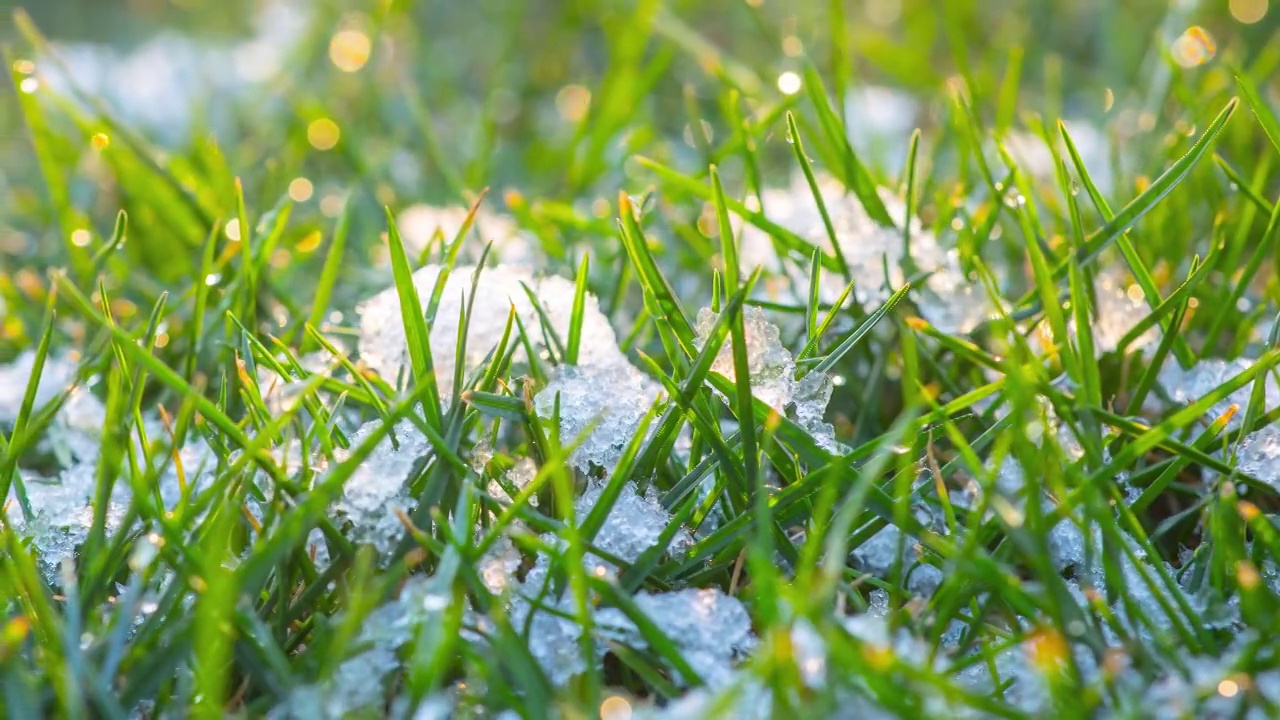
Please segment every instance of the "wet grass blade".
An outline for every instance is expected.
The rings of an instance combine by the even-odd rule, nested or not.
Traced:
[[[1233,98],[1209,125],[1187,153],[1180,158],[1163,173],[1145,190],[1102,227],[1087,238],[1080,250],[1075,253],[1074,261],[1082,265],[1091,262],[1106,248],[1158,204],[1182,182],[1209,150],[1238,106],[1240,100]],[[1013,316],[1017,319],[1025,319],[1043,310],[1042,303],[1031,301],[1034,291],[1017,304],[1021,309]],[[1066,272],[1066,266],[1065,262],[1055,268],[1052,276],[1054,280],[1060,279]]]
[[[581,342],[584,307],[589,269],[589,255],[584,253],[575,280],[575,290],[569,327],[567,345],[565,349],[565,361],[572,366],[578,364],[579,349]]]
[[[430,344],[430,331],[413,277],[413,273],[404,244],[391,211],[387,208],[388,237],[391,261],[397,294],[400,302],[402,320],[415,383],[422,387],[426,418],[437,430],[441,425],[441,408]]]

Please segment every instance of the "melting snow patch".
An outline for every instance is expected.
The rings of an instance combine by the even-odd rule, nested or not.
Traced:
[[[406,422],[392,429],[399,448],[393,445],[390,437],[383,438],[369,456],[344,483],[342,495],[335,506],[339,514],[352,523],[352,540],[372,545],[381,557],[389,557],[405,531],[395,512],[411,513],[417,502],[409,493],[408,482],[432,455],[432,448],[427,438]],[[380,420],[363,425],[351,438],[351,447],[358,447],[380,424]],[[336,463],[342,463],[350,454],[341,450],[336,456]]]
[[[608,470],[616,466],[643,419],[659,395],[660,387],[625,360],[621,359],[609,364],[559,365],[553,370],[546,386],[534,397],[534,405],[539,417],[552,418],[558,395],[560,406],[560,442],[567,445],[582,437],[582,441],[571,455],[574,464],[586,472],[594,464]]]
[[[508,265],[532,266],[537,256],[538,240],[518,227],[511,217],[491,212],[482,207],[476,214],[468,239],[464,241],[460,253],[467,262],[479,262],[485,244],[493,243],[490,256]],[[397,217],[397,226],[411,259],[418,257],[431,246],[438,250],[454,240],[466,220],[469,210],[461,206],[440,207],[418,204],[402,210]]]
[[[754,306],[743,306],[743,319],[749,379],[754,397],[795,421],[809,433],[821,448],[832,453],[845,452],[835,441],[833,426],[822,420],[834,389],[831,379],[823,373],[812,371],[799,380],[795,379],[796,365],[791,354],[781,342],[779,329],[768,320],[763,310]],[[726,338],[710,369],[736,382],[731,338]],[[697,341],[701,348],[711,335],[720,314],[703,307],[698,313],[696,325]]]
[[[27,388],[33,373],[36,356],[35,351],[27,350],[18,355],[11,364],[0,366],[0,423],[11,425],[17,420]],[[74,381],[76,373],[76,364],[62,358],[47,356],[36,391],[33,412],[38,410]]]
[[[291,691],[288,697],[267,715],[272,720],[299,720],[316,718],[338,720],[358,712],[381,709],[385,704],[387,678],[402,667],[397,652],[412,640],[420,628],[439,624],[452,598],[435,578],[417,576],[407,582],[398,598],[376,609],[363,620],[360,634],[353,645],[363,650],[341,663],[332,676],[317,684],[301,686]]]
[[[633,598],[640,609],[677,648],[692,670],[711,686],[723,686],[732,679],[734,663],[743,658],[755,647],[756,639],[751,630],[750,618],[740,601],[714,588],[710,589],[694,589],[654,594],[640,592]],[[600,611],[600,624],[605,631],[616,633],[615,639],[637,647],[644,647],[643,637],[626,616],[614,608]]]
[[[936,236],[914,217],[910,218],[910,256],[901,230],[878,225],[838,180],[824,176],[819,179],[819,190],[831,221],[840,250],[848,266],[849,278],[831,269],[822,274],[819,291],[821,301],[834,304],[850,279],[854,282],[852,297],[868,311],[876,309],[909,280],[908,265],[929,276],[911,293],[925,319],[946,333],[968,333],[992,314],[986,291],[978,284],[970,282],[960,266],[958,252],[941,247]],[[766,189],[760,201],[769,220],[788,229],[830,257],[835,257],[835,248],[806,179],[798,174],[787,189]],[[809,258],[780,259],[771,235],[749,224],[742,233],[740,253],[744,272],[761,265],[788,275],[794,288],[807,288],[809,281]],[[880,188],[879,196],[899,229],[906,218],[906,205],[889,191]]]
[[[547,318],[547,323],[561,342],[568,340],[575,290],[573,282],[555,276],[537,279],[526,269],[507,266],[483,268],[477,281],[475,299],[467,329],[464,378],[478,367],[501,340],[512,307],[528,331],[530,344],[543,351],[556,350],[547,344],[540,317],[525,288],[536,297]],[[412,373],[398,293],[393,286],[362,303],[358,309],[360,316],[359,354],[365,363],[391,384]],[[449,397],[453,390],[460,312],[465,309],[476,266],[455,267],[446,279],[430,334],[430,345],[441,397]],[[614,365],[627,362],[619,350],[615,332],[593,297],[588,294],[584,308],[579,365]],[[429,264],[413,274],[414,285],[425,310],[443,267]],[[523,359],[523,347],[514,323],[508,347],[516,346],[516,359]]]

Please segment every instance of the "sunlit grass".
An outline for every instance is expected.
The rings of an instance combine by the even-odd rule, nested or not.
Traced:
[[[547,7],[498,2],[483,19],[401,2],[359,12],[277,3],[233,37],[194,34],[164,47],[169,72],[203,69],[148,99],[138,83],[161,81],[145,59],[50,40],[20,11],[6,49],[17,135],[4,136],[0,226],[0,707],[15,717],[297,716],[910,717],[1272,717],[1280,700],[1274,637],[1280,589],[1277,252],[1275,51],[1264,35],[1265,2],[1151,12],[1159,33],[1125,31],[1145,9],[1091,9],[1109,53],[1087,62],[1063,2],[1005,14],[970,5],[804,3],[792,10],[754,1],[720,11],[674,2]]]

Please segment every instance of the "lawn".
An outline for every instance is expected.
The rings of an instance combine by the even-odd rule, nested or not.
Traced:
[[[33,1],[0,23],[8,83],[0,93],[0,713],[15,718],[1023,718],[1270,718],[1280,710],[1280,149],[1280,12],[1264,0],[741,1],[645,0],[235,0]]]

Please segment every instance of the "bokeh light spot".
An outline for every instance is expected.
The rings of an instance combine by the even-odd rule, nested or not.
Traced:
[[[777,82],[778,89],[785,95],[792,95],[796,93],[800,90],[802,83],[800,76],[796,73],[791,71],[786,71],[779,75]]]
[[[1229,10],[1233,18],[1244,24],[1251,24],[1259,22],[1266,14],[1269,8],[1269,0],[1229,0]]]
[[[586,117],[589,108],[591,96],[590,92],[586,87],[579,85],[566,85],[557,94],[555,100],[557,111],[564,120],[571,122],[579,122]]]
[[[631,704],[624,698],[616,695],[607,697],[601,704],[600,709],[600,716],[602,720],[631,720],[633,714]]]
[[[329,55],[332,62],[339,70],[350,73],[358,71],[365,66],[370,57],[372,49],[372,43],[368,35],[358,30],[346,29],[338,32],[332,37],[329,48]]]
[[[304,177],[298,177],[291,181],[288,187],[288,196],[295,202],[305,202],[313,196],[314,191],[314,187],[310,180]]]
[[[228,239],[234,242],[240,241],[242,237],[240,222],[238,218],[232,218],[226,223],[224,231]]]
[[[1206,30],[1199,26],[1191,26],[1172,44],[1171,53],[1174,60],[1182,68],[1190,68],[1202,65],[1212,60],[1216,53],[1216,43]]]
[[[339,126],[332,120],[328,118],[320,118],[313,121],[307,127],[307,141],[317,150],[326,151],[335,147],[338,143],[341,135]]]

